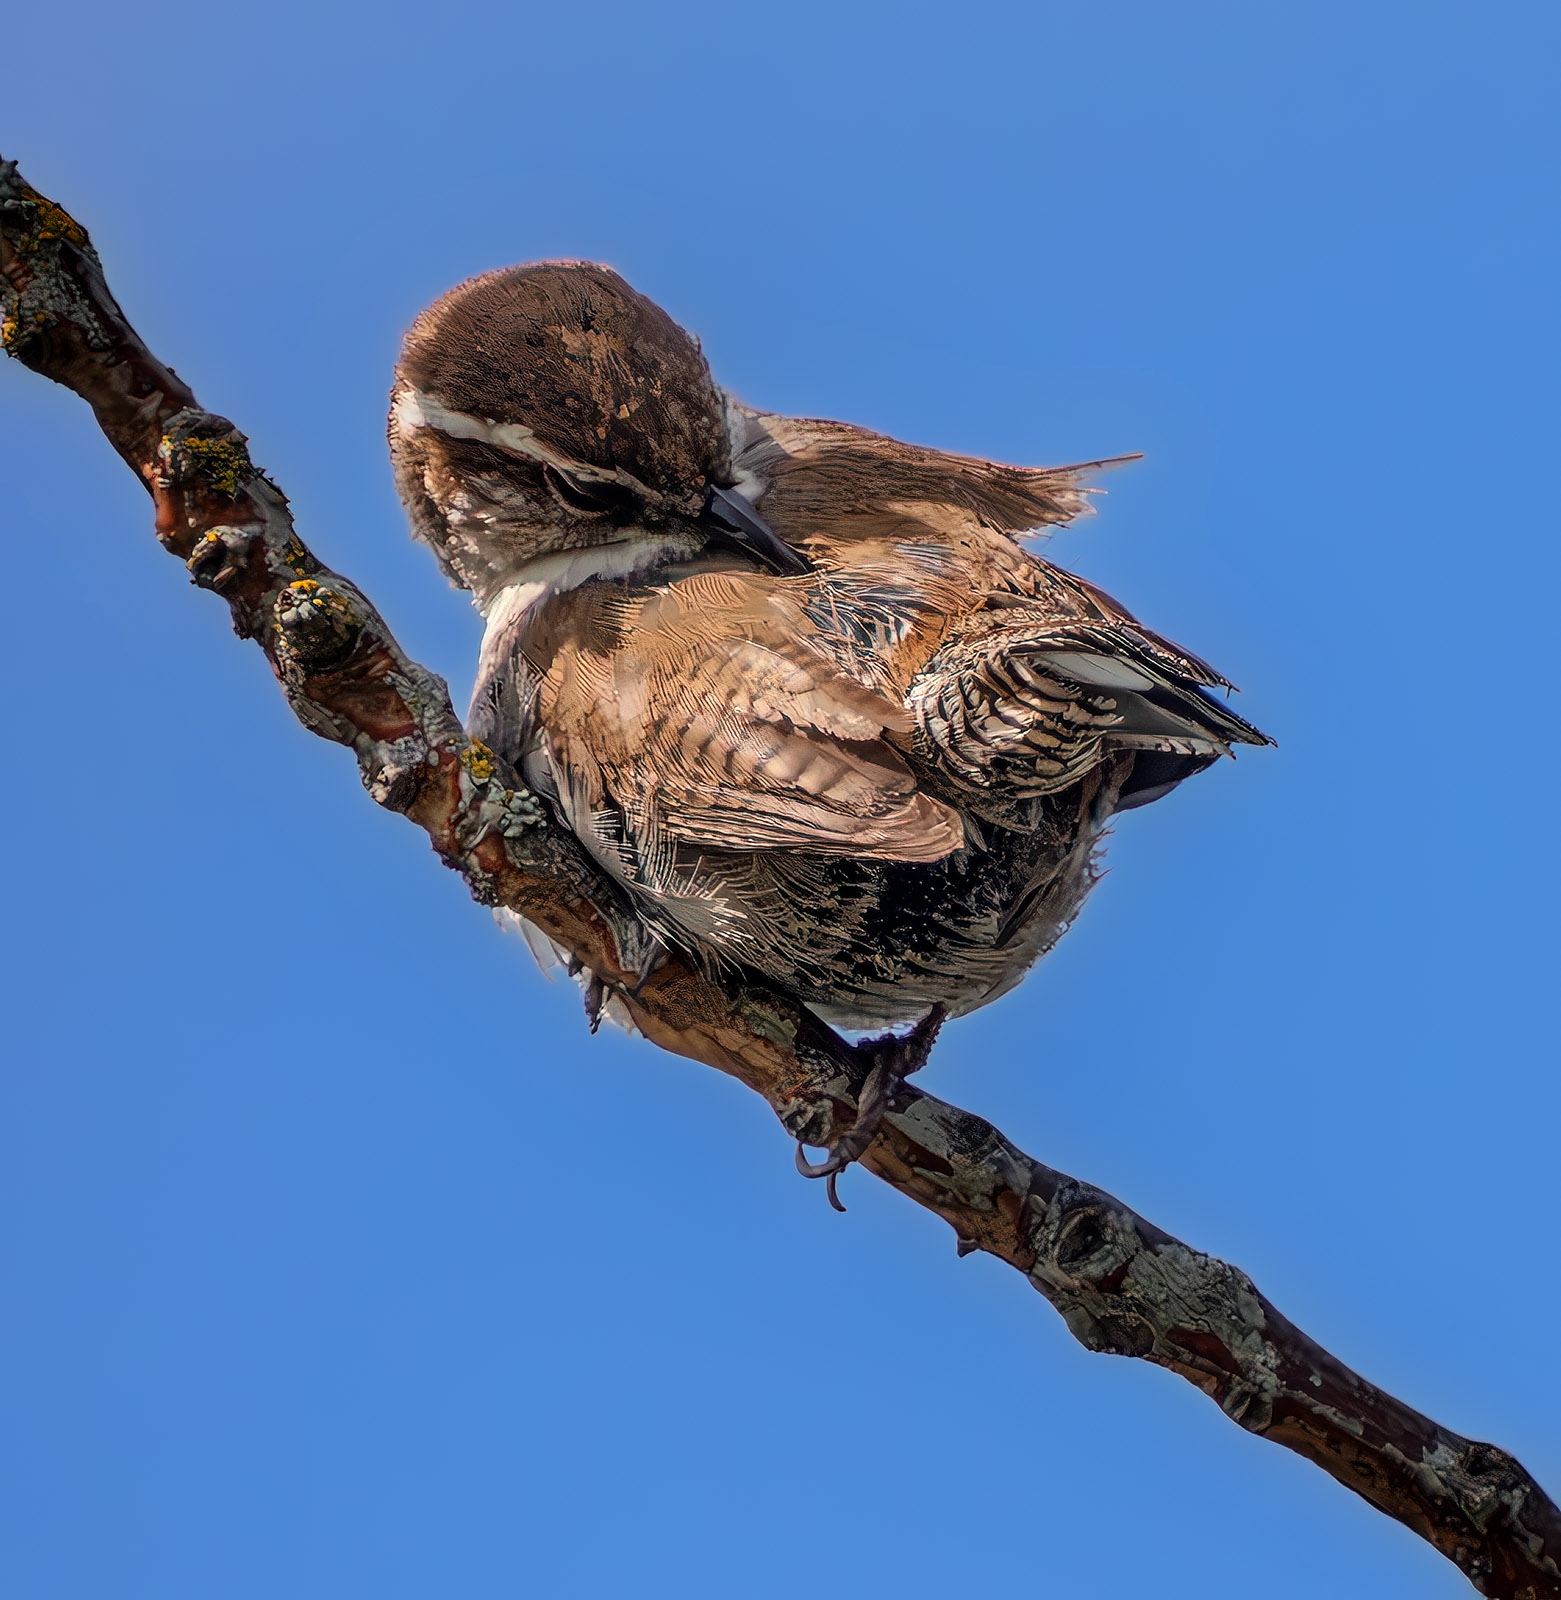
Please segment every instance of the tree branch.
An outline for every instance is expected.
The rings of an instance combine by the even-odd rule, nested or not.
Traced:
[[[732,1075],[765,1097],[791,1133],[821,1145],[852,1124],[867,1065],[797,1003],[750,981],[718,981],[671,956],[636,990],[644,943],[623,899],[496,754],[466,734],[442,680],[407,658],[367,599],[298,541],[284,495],[251,465],[242,433],[197,405],[192,391],[142,344],[114,300],[84,229],[0,162],[0,344],[26,366],[84,398],[109,441],[151,493],[159,541],[230,606],[236,632],[259,643],[300,721],[313,732],[352,748],[371,797],[415,822],[480,902],[520,912],[576,956],[653,1043]],[[908,1086],[901,1089],[861,1165],[952,1225],[960,1254],[983,1249],[1025,1273],[1089,1350],[1147,1358],[1198,1385],[1237,1424],[1300,1453],[1451,1558],[1484,1594],[1520,1600],[1561,1600],[1561,1513],[1518,1462],[1500,1449],[1453,1434],[1357,1376],[1282,1317],[1239,1269],[1190,1249],[1106,1194],[1029,1158],[985,1120]]]

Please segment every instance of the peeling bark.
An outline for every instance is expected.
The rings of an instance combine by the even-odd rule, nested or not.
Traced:
[[[373,607],[351,582],[327,568],[297,539],[285,497],[250,461],[242,432],[199,407],[191,390],[144,346],[115,303],[84,229],[0,162],[0,344],[25,365],[83,397],[110,442],[151,493],[159,542],[185,563],[193,582],[227,600],[237,633],[260,644],[299,720],[314,733],[352,748],[371,798],[417,823],[482,904],[507,907],[532,920],[591,971],[653,1043],[732,1075],[765,1097],[792,1135],[821,1146],[851,1126],[868,1064],[795,1002],[753,983],[718,981],[671,956],[637,989],[643,953],[635,922],[615,890],[495,753],[467,736],[442,680],[406,657]],[[1519,1600],[1561,1600],[1561,1512],[1510,1454],[1452,1433],[1360,1378],[1285,1319],[1237,1268],[1188,1248],[1103,1192],[1030,1159],[985,1120],[905,1085],[861,1161],[863,1167],[951,1224],[960,1254],[983,1249],[1022,1271],[1089,1350],[1149,1359],[1196,1384],[1237,1424],[1298,1452],[1442,1551],[1484,1594]]]

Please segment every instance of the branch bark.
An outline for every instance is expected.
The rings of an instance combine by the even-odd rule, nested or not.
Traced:
[[[867,1065],[799,1004],[753,983],[715,980],[672,957],[636,990],[641,949],[632,914],[576,844],[492,751],[467,736],[441,679],[407,658],[357,587],[323,565],[297,538],[284,494],[250,463],[242,432],[199,406],[191,389],[145,347],[114,300],[84,229],[0,161],[0,342],[12,357],[86,399],[106,437],[150,492],[159,542],[184,562],[194,582],[227,600],[236,632],[259,643],[301,723],[353,751],[372,799],[414,821],[482,904],[508,907],[533,921],[595,973],[638,1028],[657,1045],[732,1075],[763,1096],[793,1135],[820,1146],[851,1126]],[[1180,1243],[1107,1194],[1027,1156],[982,1118],[904,1086],[860,1164],[952,1226],[960,1254],[983,1249],[1023,1272],[1089,1350],[1149,1359],[1197,1385],[1238,1425],[1296,1451],[1441,1550],[1486,1595],[1522,1600],[1561,1600],[1561,1512],[1516,1460],[1497,1447],[1463,1439],[1357,1376],[1283,1317],[1239,1269]]]

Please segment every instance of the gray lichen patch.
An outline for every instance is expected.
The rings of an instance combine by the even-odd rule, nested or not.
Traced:
[[[358,755],[360,774],[365,788],[375,803],[393,811],[404,811],[422,784],[429,764],[430,752],[427,742],[420,734],[410,734],[391,740],[375,740],[361,734],[351,741]]]
[[[1144,1356],[1204,1376],[1227,1415],[1247,1429],[1260,1432],[1272,1422],[1274,1403],[1282,1391],[1278,1354],[1267,1336],[1263,1303],[1245,1272],[1174,1241],[1146,1242],[1131,1211],[1088,1186],[1070,1182],[1061,1187],[1049,1205],[1035,1207],[1037,1218],[1030,1240],[1037,1254],[1031,1280],[1058,1307],[1077,1339],[1096,1351]]]
[[[498,763],[490,748],[480,740],[470,739],[459,749],[458,760],[461,771],[462,808],[453,825],[464,851],[464,870],[469,874],[487,875],[473,854],[484,840],[495,833],[506,842],[506,853],[514,860],[511,844],[546,824],[543,806],[528,789],[503,783]]]
[[[744,1021],[757,1036],[790,1047],[795,1041],[798,1029],[796,1021],[771,1007],[761,1005],[747,999],[739,1001],[738,1010]]]
[[[382,621],[357,592],[353,591],[375,634],[395,657],[396,669],[385,677],[386,686],[394,688],[419,728],[427,749],[456,751],[468,744],[467,735],[451,704],[448,686],[443,678],[417,663],[406,660],[391,638]]]
[[[1219,1342],[1236,1366],[1235,1378],[1221,1405],[1227,1414],[1247,1428],[1260,1429],[1271,1420],[1273,1403],[1282,1391],[1276,1350],[1266,1335],[1266,1318],[1260,1298],[1247,1275],[1236,1267],[1172,1241],[1138,1253],[1130,1263],[1122,1288],[1156,1327],[1157,1341],[1173,1358],[1189,1348],[1195,1355],[1202,1353],[1186,1334],[1204,1334]]]
[[[1483,1533],[1500,1513],[1517,1513],[1526,1497],[1523,1488],[1505,1468],[1509,1458],[1492,1447],[1476,1443],[1462,1443],[1462,1449],[1442,1440],[1433,1448],[1422,1448],[1420,1461],[1405,1464],[1426,1493],[1451,1500],[1472,1526]]]
[[[1005,1191],[1022,1197],[1029,1183],[1029,1167],[1013,1157],[1010,1146],[991,1126],[929,1096],[918,1097],[902,1110],[891,1110],[885,1120],[931,1158],[937,1165],[914,1165],[913,1170],[963,1205],[983,1215],[995,1211],[999,1194]]]

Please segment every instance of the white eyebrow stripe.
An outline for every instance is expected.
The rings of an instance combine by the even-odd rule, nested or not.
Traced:
[[[429,427],[452,438],[472,440],[537,461],[576,478],[625,486],[653,505],[663,499],[621,468],[609,471],[559,455],[538,438],[532,429],[519,423],[503,423],[448,409],[430,395],[407,384],[397,396],[393,409],[397,427],[404,431]]]
[[[448,409],[430,395],[409,386],[398,395],[395,405],[397,425],[403,429],[432,428],[452,438],[478,441],[558,467],[578,471],[590,471],[559,456],[536,438],[534,430],[518,423],[503,423]]]

